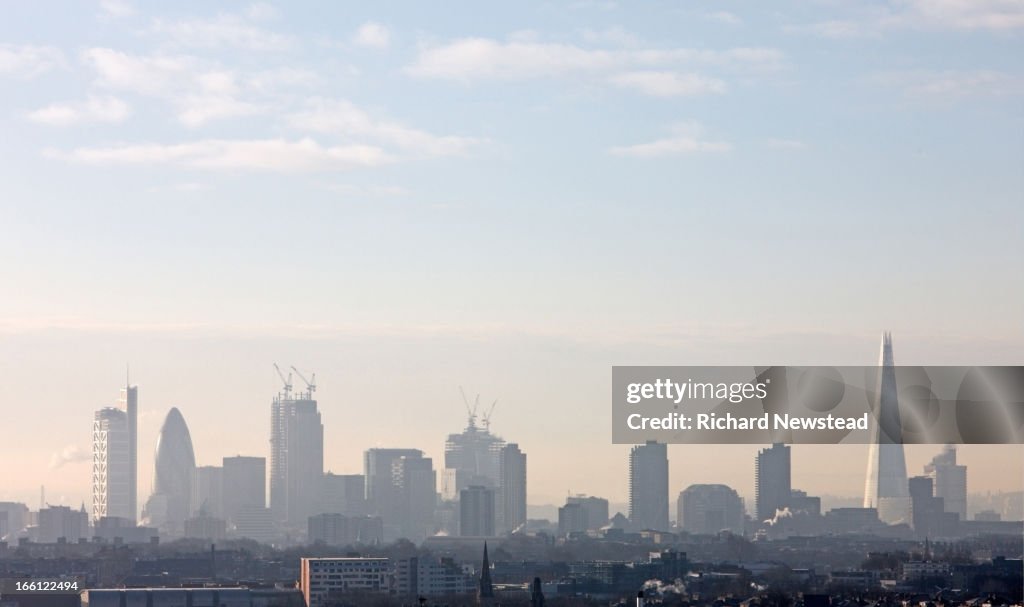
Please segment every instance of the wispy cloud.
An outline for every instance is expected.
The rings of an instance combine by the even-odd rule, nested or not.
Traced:
[[[115,18],[120,18],[129,17],[135,15],[137,11],[134,5],[126,0],[101,0],[100,4],[100,8],[104,16]]]
[[[993,97],[1024,94],[1024,78],[994,70],[906,70],[878,73],[871,79],[878,84],[899,89],[909,97],[921,99],[931,99],[944,102],[972,97]]]
[[[90,96],[83,102],[53,103],[35,110],[28,114],[28,119],[34,122],[54,126],[65,126],[93,122],[118,123],[124,121],[130,113],[129,106],[124,101],[112,96]]]
[[[0,76],[5,75],[26,78],[31,78],[64,65],[64,55],[59,49],[49,46],[5,44],[0,43]]]
[[[175,106],[179,122],[190,127],[198,127],[212,120],[250,116],[266,111],[266,106],[243,98],[244,88],[237,74],[230,70],[205,64],[197,58],[186,55],[134,55],[108,48],[90,48],[83,53],[84,60],[95,72],[97,86],[163,99]]]
[[[674,155],[700,153],[706,152],[715,153],[727,152],[733,148],[729,142],[708,140],[703,137],[704,128],[696,123],[690,122],[673,125],[669,136],[649,142],[612,147],[608,150],[611,155],[640,158],[651,158]]]
[[[174,45],[192,48],[220,48],[231,47],[254,51],[282,51],[293,47],[293,40],[288,36],[268,30],[253,23],[244,16],[229,14],[221,14],[214,17],[177,20],[155,19],[151,28],[151,33],[165,38]]]
[[[375,22],[368,22],[361,25],[354,34],[352,39],[352,43],[358,46],[379,49],[385,49],[389,47],[391,40],[391,34],[389,29],[383,25]]]
[[[346,137],[364,137],[395,146],[404,151],[430,156],[454,155],[463,153],[473,146],[482,143],[481,139],[451,135],[439,136],[392,121],[376,119],[349,101],[317,98],[308,101],[304,109],[290,115],[287,120],[293,127],[307,131],[340,135]]]
[[[772,48],[744,47],[716,50],[681,48],[587,48],[567,43],[511,40],[503,41],[486,38],[461,38],[448,43],[421,49],[415,60],[406,68],[406,72],[415,77],[470,82],[480,80],[522,80],[571,76],[608,76],[621,72],[683,66],[738,70],[748,73],[763,73],[777,70],[782,66],[784,57],[781,51]]]
[[[807,148],[807,144],[802,141],[794,139],[778,138],[770,138],[765,141],[765,145],[771,149],[782,150],[802,150]]]
[[[720,94],[726,92],[726,84],[721,80],[692,73],[682,73],[667,71],[632,71],[613,75],[609,80],[617,86],[634,89],[646,94],[661,97],[668,97],[691,96],[705,94]]]
[[[785,30],[791,33],[803,33],[825,38],[846,39],[876,36],[888,30],[916,29],[920,30],[963,31],[979,30],[1000,31],[1024,28],[1024,3],[1020,0],[898,0],[879,5],[865,5],[852,4],[853,9],[848,17],[786,26]]]
[[[330,146],[322,145],[309,137],[297,140],[271,139],[237,140],[207,139],[184,143],[172,144],[153,143],[79,147],[70,151],[48,150],[44,152],[46,156],[78,163],[101,166],[138,165],[168,165],[207,170],[250,170],[288,173],[334,171],[377,166],[390,162],[392,158],[383,150],[377,147],[357,144]]]
[[[57,469],[69,464],[91,461],[92,457],[91,453],[81,448],[80,446],[71,444],[65,447],[60,451],[53,453],[48,466],[52,469]]]
[[[705,14],[705,18],[711,21],[728,25],[738,25],[742,23],[742,21],[736,14],[726,11],[713,11]]]

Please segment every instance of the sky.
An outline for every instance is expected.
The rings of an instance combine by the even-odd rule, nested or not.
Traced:
[[[881,330],[893,331],[897,364],[1022,364],[1024,158],[1024,3],[1017,0],[863,2],[620,2],[414,3],[146,3],[110,1],[9,4],[0,20],[0,284],[0,433],[0,497],[37,505],[42,484],[51,503],[88,503],[92,411],[114,403],[128,364],[140,390],[140,504],[149,492],[156,433],[168,408],[178,406],[189,424],[199,464],[215,464],[223,455],[268,453],[269,402],[279,387],[272,362],[317,374],[329,470],[356,473],[365,447],[420,447],[440,465],[445,435],[466,423],[458,386],[496,405],[492,429],[528,452],[530,503],[554,503],[572,491],[625,500],[627,446],[610,444],[610,366],[618,364],[875,364]],[[862,447],[794,447],[794,483],[811,491],[854,496],[864,487]],[[717,466],[705,466],[706,448],[673,446],[672,494],[693,482],[721,481],[752,494],[754,446],[720,449]],[[1021,489],[1022,449],[967,447],[960,454],[970,468],[970,491]],[[916,447],[907,454],[912,473],[936,450]]]

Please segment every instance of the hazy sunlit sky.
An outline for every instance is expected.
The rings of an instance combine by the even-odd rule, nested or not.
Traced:
[[[458,387],[498,402],[492,428],[528,452],[530,503],[553,503],[572,490],[625,500],[628,446],[610,445],[610,366],[616,364],[874,364],[881,330],[893,331],[898,364],[1021,364],[1024,242],[1024,5],[1019,0],[856,2],[723,2],[297,3],[108,2],[7,3],[0,18],[0,374],[0,498],[37,503],[41,484],[52,503],[90,502],[90,425],[94,409],[114,403],[128,363],[141,400],[140,504],[150,491],[155,434],[169,406],[182,409],[202,465],[232,454],[266,455],[275,361],[318,375],[326,438],[326,468],[356,473],[367,446],[423,448],[441,468],[444,437],[466,423]],[[794,447],[794,485],[813,492],[854,495],[862,491],[866,447]],[[672,447],[672,496],[692,482],[724,481],[751,496],[755,446],[726,448]],[[971,491],[1021,489],[1021,448],[965,448]],[[908,453],[911,474],[938,449],[928,447]]]

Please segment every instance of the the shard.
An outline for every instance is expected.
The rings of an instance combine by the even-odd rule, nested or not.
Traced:
[[[879,517],[884,523],[893,524],[910,522],[910,501],[904,451],[902,441],[902,427],[899,406],[891,334],[883,333],[873,421],[873,441],[870,445],[863,506],[867,508],[877,508]]]

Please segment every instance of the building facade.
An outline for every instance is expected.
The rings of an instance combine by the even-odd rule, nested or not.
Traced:
[[[669,467],[666,445],[652,441],[648,441],[643,445],[634,446],[631,450],[629,464],[629,517],[632,524],[637,528],[663,531],[669,530],[668,500],[668,489]]]

